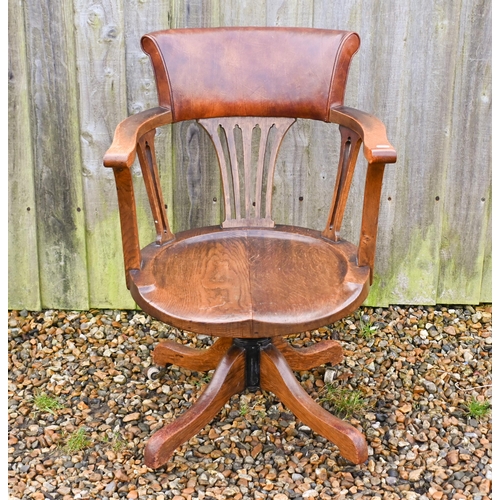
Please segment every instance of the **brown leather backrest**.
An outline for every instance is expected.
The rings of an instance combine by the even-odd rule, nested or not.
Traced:
[[[332,105],[342,105],[349,66],[352,57],[359,47],[359,36],[354,32],[304,28],[274,28],[240,27],[236,28],[179,29],[159,31],[142,36],[142,47],[152,60],[156,79],[160,106],[171,108],[174,121],[225,116],[263,116],[309,118],[327,121],[329,117],[329,110]]]

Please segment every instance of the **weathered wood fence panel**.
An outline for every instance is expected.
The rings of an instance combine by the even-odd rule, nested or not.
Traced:
[[[460,57],[451,69],[454,75],[448,156],[445,187],[447,195],[444,199],[444,213],[441,240],[441,251],[438,299],[448,303],[459,289],[464,303],[477,303],[481,298],[481,281],[490,212],[489,208],[491,188],[491,64],[490,53],[484,51],[484,40],[491,40],[491,2],[487,0],[463,3],[460,19],[457,23],[458,32],[456,50]]]
[[[106,149],[112,139],[117,116],[123,116],[127,113],[125,75],[125,51],[123,17],[121,5],[115,2],[95,2],[91,0],[74,0],[74,19],[76,47],[76,64],[78,73],[80,137],[82,147],[83,185],[85,201],[85,222],[88,266],[89,296],[89,303],[109,306],[122,299],[119,275],[123,268],[114,256],[121,254],[119,219],[114,206],[115,190],[112,172],[102,170],[102,151]],[[102,234],[108,234],[108,244],[102,245]],[[125,304],[133,308],[133,302],[129,300]]]
[[[9,280],[8,287],[9,307],[18,308],[39,309],[41,305],[39,284],[38,251],[36,230],[37,226],[37,212],[36,208],[32,148],[31,142],[28,67],[26,56],[26,44],[24,28],[24,14],[21,0],[14,0],[9,3],[8,15],[10,20],[9,29],[9,127],[8,143],[9,169],[8,175],[9,185],[8,207],[9,219],[8,233],[9,243],[8,268]]]
[[[442,211],[442,192],[447,162],[447,130],[449,126],[451,103],[448,95],[453,86],[453,75],[442,62],[446,60],[453,66],[458,56],[454,48],[460,15],[459,4],[452,2],[431,2],[422,16],[422,6],[416,2],[400,2],[395,5],[382,1],[371,3],[371,10],[367,13],[372,22],[363,24],[362,38],[368,46],[360,56],[360,76],[374,82],[380,79],[377,70],[379,65],[387,70],[387,76],[381,84],[375,83],[373,90],[365,85],[358,86],[358,101],[371,112],[379,114],[386,124],[391,138],[398,146],[399,160],[397,164],[388,168],[381,208],[381,225],[392,230],[381,232],[379,244],[384,250],[377,254],[377,285],[371,298],[374,303],[405,303],[410,296],[413,302],[427,304],[438,302],[436,294],[440,262],[439,258]],[[381,38],[377,33],[387,33]]]
[[[24,166],[34,172],[37,216],[38,258],[42,306],[83,309],[89,308],[85,213],[81,152],[80,144],[81,130],[78,105],[73,6],[71,2],[53,2],[49,0],[23,2],[24,7],[29,73],[30,119],[33,153],[33,164]],[[9,251],[16,251],[15,242],[11,242],[13,246]]]
[[[353,30],[360,34],[362,43],[351,69],[345,103],[375,114],[386,123],[389,138],[398,150],[398,164],[388,166],[382,200],[375,283],[367,303],[374,305],[490,302],[492,277],[491,168],[491,0],[436,1],[425,4],[396,0],[253,0],[92,0],[66,0],[56,3],[45,0],[9,0],[9,308],[37,309],[41,307],[79,309],[90,307],[121,308],[135,307],[124,284],[116,195],[112,173],[102,166],[102,156],[111,142],[116,124],[127,115],[157,105],[154,79],[147,56],[140,49],[141,34],[164,28],[223,26],[298,26]],[[339,136],[337,126],[299,119],[284,140],[277,164],[273,214],[277,221],[322,229],[328,213],[336,171]],[[173,231],[221,221],[221,190],[214,148],[205,131],[192,121],[158,129],[156,143],[163,190]],[[354,200],[360,199],[366,166],[360,158],[342,230],[343,237],[357,243],[361,211]],[[142,243],[150,242],[154,231],[139,166],[133,168]]]

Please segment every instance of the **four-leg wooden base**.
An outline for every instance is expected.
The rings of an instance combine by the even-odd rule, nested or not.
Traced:
[[[147,466],[155,469],[167,463],[175,449],[195,435],[216,416],[222,407],[232,396],[245,390],[245,349],[234,345],[232,338],[219,338],[209,349],[196,349],[180,345],[172,341],[165,341],[157,345],[153,353],[153,361],[159,365],[175,364],[189,369],[203,371],[216,368],[212,379],[198,400],[178,418],[155,433],[147,443],[145,451],[145,462]],[[324,341],[313,346],[299,349],[291,347],[285,339],[274,337],[271,343],[260,350],[260,385],[263,390],[272,392],[306,425],[338,446],[341,455],[355,464],[363,463],[368,457],[367,445],[363,434],[351,425],[335,417],[310,398],[295,377],[292,370],[307,370],[324,363],[338,364],[343,358],[342,349],[339,343],[332,340]]]

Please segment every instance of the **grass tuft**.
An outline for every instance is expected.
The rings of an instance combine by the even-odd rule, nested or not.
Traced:
[[[102,438],[102,442],[109,445],[110,449],[116,453],[121,451],[126,448],[127,442],[121,435],[119,431],[115,431],[111,436],[107,434]]]
[[[475,397],[467,404],[467,415],[473,418],[481,418],[487,415],[491,410],[491,403],[488,401],[478,401]]]
[[[82,450],[90,446],[91,446],[92,442],[86,434],[86,430],[82,427],[72,433],[69,437],[64,448],[65,448],[66,452],[71,453],[77,452]]]
[[[359,331],[361,336],[366,340],[368,340],[374,336],[374,333],[377,328],[376,326],[372,326],[371,323],[365,323],[361,321],[360,322]]]
[[[326,384],[323,389],[320,401],[329,403],[330,407],[338,414],[348,418],[362,411],[366,405],[361,392],[357,390],[344,389],[335,387],[331,384]]]
[[[212,377],[212,374],[206,374],[198,380],[195,381],[194,384],[197,388],[201,388],[204,385],[208,384],[210,381]]]
[[[63,408],[63,406],[58,399],[50,396],[44,393],[39,393],[41,394],[36,395],[34,399],[34,405],[39,412],[45,412],[54,415],[56,411]]]

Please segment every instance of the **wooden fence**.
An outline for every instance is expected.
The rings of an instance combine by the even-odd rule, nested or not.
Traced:
[[[491,301],[492,268],[491,235],[491,0],[475,0],[418,2],[407,0],[52,0],[9,0],[9,308],[41,309],[134,308],[134,304],[125,286],[115,187],[111,172],[102,166],[102,156],[111,143],[116,124],[128,115],[157,105],[153,74],[139,44],[141,34],[163,28],[226,26],[302,26],[352,30],[359,33],[362,43],[351,69],[346,104],[377,115],[387,126],[388,135],[398,152],[398,164],[388,166],[382,200],[375,283],[367,302],[372,305],[405,304],[472,304]],[[336,126],[301,120],[291,130],[282,147],[277,166],[274,216],[278,222],[321,228],[327,218],[336,167],[335,153],[339,139]],[[174,231],[220,221],[220,189],[214,154],[208,137],[193,121],[162,128],[158,140],[163,189]],[[139,170],[135,167],[142,243],[149,243],[153,229]],[[360,219],[359,210],[349,201],[343,237],[356,243]],[[351,198],[360,197],[364,164],[360,162]]]

